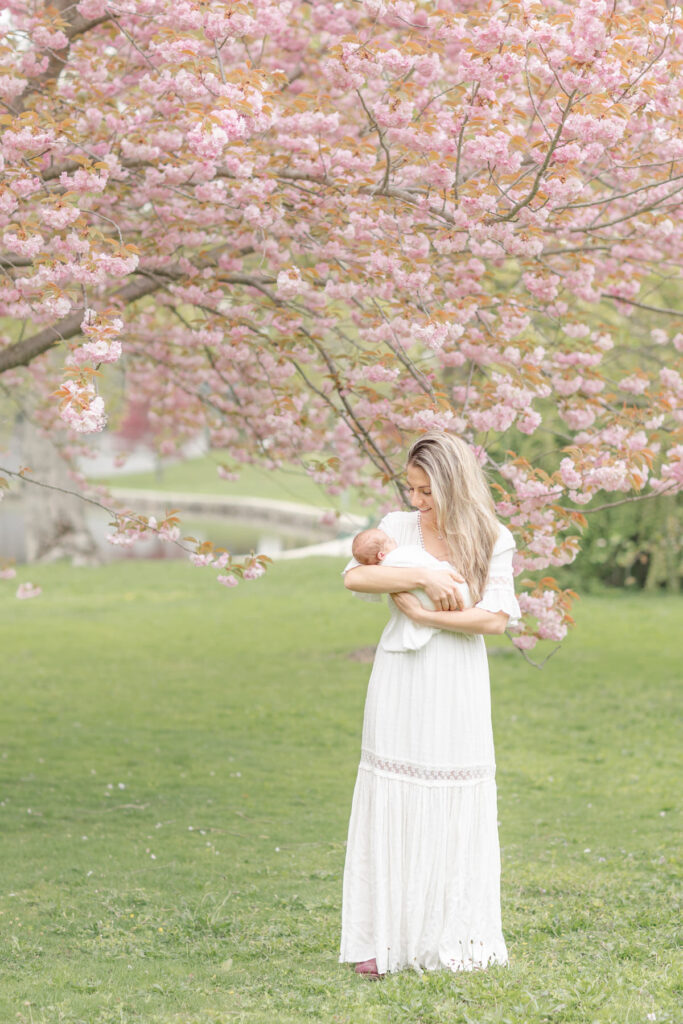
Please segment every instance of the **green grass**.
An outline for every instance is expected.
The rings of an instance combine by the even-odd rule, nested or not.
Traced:
[[[217,586],[209,572],[178,563],[117,563],[96,571],[43,566],[25,574],[46,589],[35,601],[16,602],[11,583],[0,584],[3,726],[0,748],[0,957],[0,1021],[39,1024],[296,1024],[307,1021],[343,1024],[644,1024],[653,1012],[659,1022],[680,1023],[681,973],[675,958],[680,862],[676,814],[680,791],[675,689],[680,666],[680,600],[619,594],[578,604],[579,628],[541,673],[531,668],[498,637],[491,644],[503,876],[503,920],[511,966],[468,975],[402,973],[373,986],[337,962],[344,841],[358,756],[363,701],[369,666],[348,656],[375,641],[385,612],[352,598],[341,588],[336,559],[276,563],[264,579],[229,591]]]
[[[239,480],[226,482],[217,475],[217,465],[231,461],[218,450],[202,457],[172,462],[164,462],[159,474],[154,472],[118,474],[99,481],[113,487],[156,490],[183,493],[219,494],[229,496],[245,496],[290,501],[363,514],[367,514],[368,508],[360,500],[355,491],[349,491],[337,497],[332,497],[299,467],[270,471],[257,466],[245,465],[239,469]]]

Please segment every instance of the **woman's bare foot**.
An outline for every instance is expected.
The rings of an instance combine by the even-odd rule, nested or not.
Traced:
[[[376,959],[373,958],[366,961],[357,963],[355,967],[355,972],[368,978],[374,980],[384,977],[378,973]]]

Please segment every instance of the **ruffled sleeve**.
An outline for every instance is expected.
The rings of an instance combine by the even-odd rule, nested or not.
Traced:
[[[475,606],[491,612],[503,611],[510,616],[508,624],[515,625],[521,617],[521,611],[514,590],[512,560],[515,549],[515,541],[510,531],[505,527],[501,525],[499,538],[494,547],[487,580],[482,598]]]
[[[390,512],[382,518],[377,527],[382,530],[399,543],[401,542],[397,535],[396,522],[397,512]],[[378,602],[382,600],[386,595],[382,593],[368,593],[356,591],[352,591],[352,595],[362,600]],[[342,576],[351,569],[362,564],[352,557],[342,571]]]

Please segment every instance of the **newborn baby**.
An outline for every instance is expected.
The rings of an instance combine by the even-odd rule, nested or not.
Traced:
[[[355,559],[365,565],[382,565],[399,568],[410,568],[417,567],[443,570],[452,568],[448,562],[440,561],[417,545],[400,545],[383,531],[375,528],[363,531],[354,538],[352,552]],[[440,630],[417,623],[401,612],[389,596],[389,602],[392,613],[380,639],[380,645],[385,651],[400,652],[421,649]],[[434,611],[434,606],[424,590],[417,589],[412,591],[424,607]],[[471,606],[469,590],[465,582],[457,585],[465,608]],[[470,639],[470,634],[459,634]]]

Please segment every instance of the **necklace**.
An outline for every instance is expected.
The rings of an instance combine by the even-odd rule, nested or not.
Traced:
[[[421,514],[418,510],[417,519],[418,534],[421,546],[425,548],[424,540],[421,522]],[[442,542],[445,538],[440,533],[435,533],[436,538]]]

